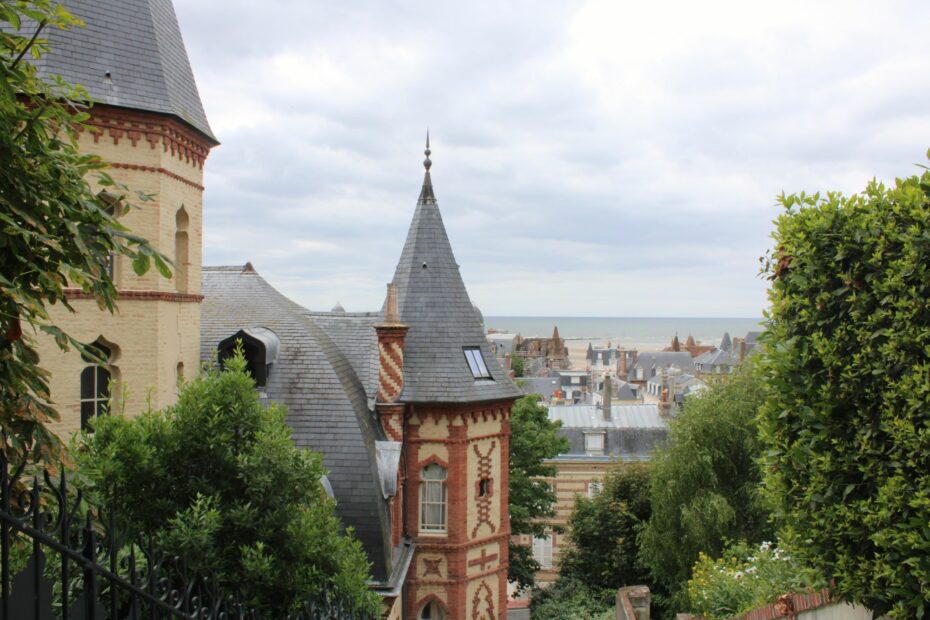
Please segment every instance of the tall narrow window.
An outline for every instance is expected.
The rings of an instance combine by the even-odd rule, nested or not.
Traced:
[[[120,206],[118,197],[106,191],[101,191],[96,195],[106,207],[105,209],[107,214],[114,218],[119,217],[120,213],[119,206]],[[118,284],[117,257],[116,253],[111,252],[106,255],[104,269],[106,274],[115,286]]]
[[[189,288],[189,238],[188,234],[189,218],[185,209],[181,206],[176,215],[175,254],[175,272],[176,290],[180,292],[188,292]]]
[[[533,558],[539,563],[541,568],[546,569],[551,569],[553,565],[553,539],[551,535],[543,537],[534,537],[532,548]]]
[[[427,466],[421,472],[420,495],[420,532],[437,533],[445,533],[447,529],[447,470],[436,463]]]
[[[97,360],[85,355],[83,359],[91,364],[83,369],[80,376],[80,392],[81,430],[88,430],[90,421],[97,416],[106,414],[109,408],[111,373],[107,368],[99,364]],[[97,342],[89,346],[105,361],[111,358],[111,349]]]
[[[463,351],[470,370],[475,379],[492,379],[486,364],[480,347],[463,347]]]

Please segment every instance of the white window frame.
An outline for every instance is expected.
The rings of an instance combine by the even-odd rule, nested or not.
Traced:
[[[532,553],[533,557],[540,565],[541,569],[551,569],[553,566],[553,536],[550,534],[544,537],[534,537],[532,544]]]
[[[593,456],[599,456],[605,454],[606,441],[605,432],[586,432],[584,435],[584,448],[586,453]]]
[[[420,520],[419,531],[424,534],[442,535],[447,533],[448,511],[448,492],[447,487],[448,471],[439,464],[433,463],[421,469],[421,477],[419,493],[420,504],[419,508]],[[428,509],[438,507],[432,510]]]

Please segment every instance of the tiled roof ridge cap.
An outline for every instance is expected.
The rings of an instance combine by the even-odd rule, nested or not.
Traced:
[[[201,267],[201,271],[222,271],[258,274],[251,262],[247,262],[243,265],[215,265],[211,266],[205,265]]]

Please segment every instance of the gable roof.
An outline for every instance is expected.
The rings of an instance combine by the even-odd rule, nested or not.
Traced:
[[[41,76],[61,75],[67,82],[81,84],[93,100],[109,105],[166,114],[177,117],[216,143],[203,109],[171,0],[63,0],[64,7],[87,25],[69,30],[54,28],[43,30],[42,36],[49,41],[49,52],[35,62]],[[35,31],[33,23],[24,26],[23,30]]]
[[[429,149],[427,144],[424,182],[409,230],[393,279],[397,292],[398,313],[401,322],[409,326],[404,351],[404,388],[398,400],[404,402],[461,403],[516,398],[522,395],[494,357],[483,330],[481,320],[470,300],[452,251],[433,190],[430,175]],[[476,380],[470,371],[462,347],[481,347],[492,380]]]

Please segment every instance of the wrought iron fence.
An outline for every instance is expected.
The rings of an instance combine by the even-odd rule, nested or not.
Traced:
[[[143,544],[120,535],[113,512],[100,510],[87,502],[80,489],[71,489],[63,469],[54,482],[47,470],[28,478],[22,466],[11,469],[5,457],[0,453],[0,562],[2,589],[0,620],[129,620],[164,620],[175,618],[194,620],[263,620],[260,613],[242,604],[236,595],[222,592],[206,577],[189,573],[182,558],[169,558],[158,551],[150,540]],[[306,601],[300,610],[289,613],[286,620],[368,620],[374,617],[357,607],[351,599],[325,591],[318,598]]]

